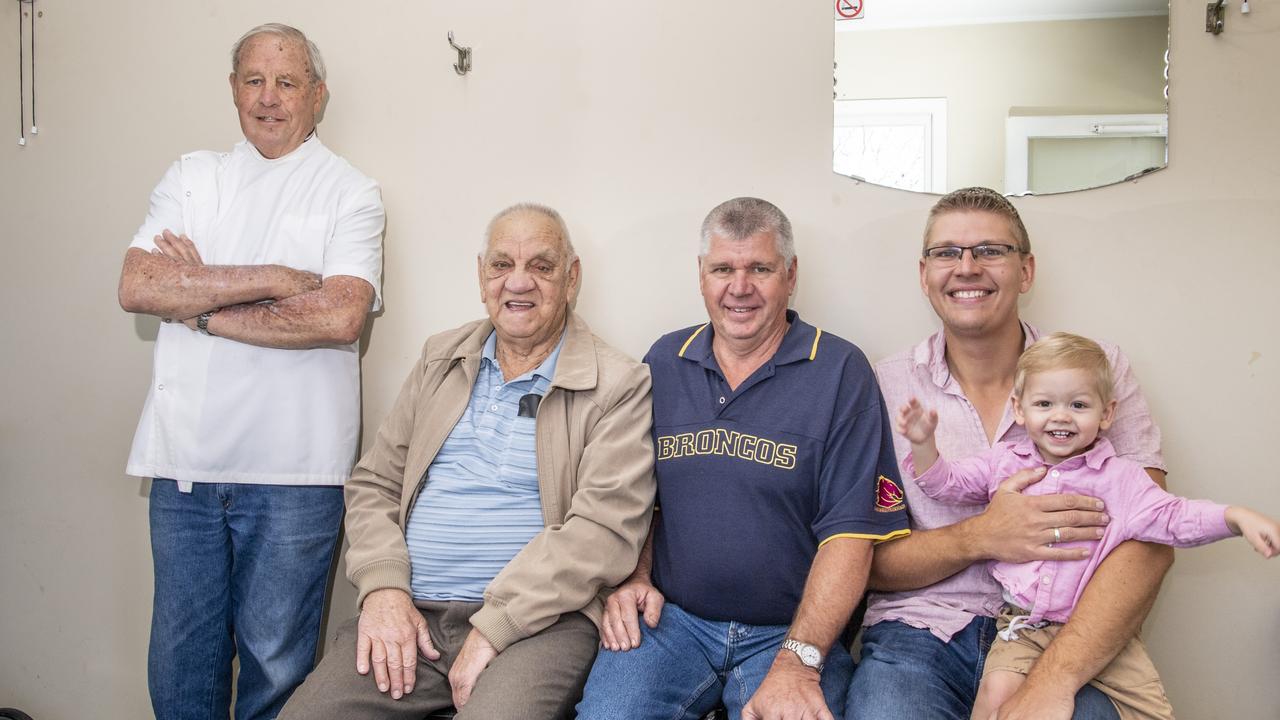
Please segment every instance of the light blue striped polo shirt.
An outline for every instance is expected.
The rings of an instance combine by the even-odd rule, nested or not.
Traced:
[[[538,486],[535,444],[535,417],[518,417],[520,398],[527,394],[545,395],[552,379],[565,336],[538,368],[505,383],[496,358],[496,335],[491,332],[483,349],[480,367],[467,408],[427,470],[428,480],[410,513],[405,533],[411,562],[411,587],[415,599],[481,601],[485,587],[544,526]]]

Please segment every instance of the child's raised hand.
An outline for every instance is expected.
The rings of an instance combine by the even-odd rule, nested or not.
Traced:
[[[1224,517],[1230,529],[1244,537],[1258,553],[1268,559],[1280,553],[1280,524],[1268,517],[1247,508],[1236,506],[1229,506]]]
[[[924,444],[932,439],[938,423],[938,415],[935,409],[926,410],[916,398],[912,397],[899,411],[896,422],[897,431],[914,444]]]

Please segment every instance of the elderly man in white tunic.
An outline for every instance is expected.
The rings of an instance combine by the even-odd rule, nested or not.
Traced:
[[[128,474],[152,478],[149,504],[155,587],[148,674],[153,709],[158,720],[227,718],[231,704],[232,657],[240,657],[234,716],[239,720],[273,718],[314,665],[326,584],[343,511],[342,487],[354,463],[360,424],[359,340],[368,314],[379,307],[384,215],[378,186],[322,144],[315,127],[326,93],[324,65],[317,47],[295,28],[271,23],[254,28],[233,45],[230,86],[245,140],[227,152],[192,152],[173,163],[151,195],[150,209],[126,254],[118,294],[124,310],[163,318],[155,344],[153,375],[127,466]]]

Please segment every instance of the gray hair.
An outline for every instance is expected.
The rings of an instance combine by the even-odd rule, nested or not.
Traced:
[[[279,23],[266,23],[253,28],[248,31],[237,40],[231,51],[232,71],[238,73],[240,62],[240,56],[244,46],[250,39],[259,35],[273,35],[298,43],[304,48],[308,63],[308,70],[311,80],[315,83],[323,83],[326,79],[326,71],[324,62],[318,47],[301,31],[291,26]]]
[[[483,258],[488,249],[493,232],[497,224],[506,218],[514,214],[526,212],[538,214],[549,220],[555,225],[564,249],[568,256],[568,261],[570,265],[577,256],[567,226],[561,215],[554,209],[549,206],[537,203],[527,202],[522,202],[510,206],[497,213],[487,224],[481,246],[478,253],[478,257]]]
[[[733,241],[743,240],[761,232],[770,232],[775,236],[776,247],[786,266],[790,265],[796,255],[791,224],[785,214],[775,205],[762,199],[751,197],[739,197],[724,202],[712,209],[702,223],[699,257],[704,257],[709,253],[711,237],[715,235]]]

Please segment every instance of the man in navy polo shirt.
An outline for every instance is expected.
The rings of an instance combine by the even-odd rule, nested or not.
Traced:
[[[601,631],[604,649],[596,659],[578,713],[580,720],[603,718],[696,718],[722,702],[733,718],[840,717],[852,661],[839,640],[864,589],[873,544],[909,533],[885,406],[866,358],[854,345],[803,322],[786,304],[796,285],[797,267],[790,222],[776,206],[756,198],[736,198],[714,208],[703,223],[699,265],[701,290],[710,322],[659,338],[646,357],[653,376],[654,426],[659,510],[636,572],[609,598]]]

